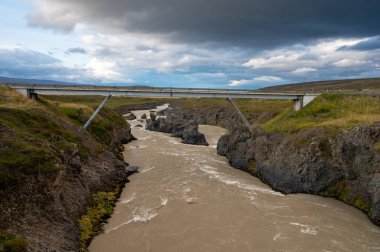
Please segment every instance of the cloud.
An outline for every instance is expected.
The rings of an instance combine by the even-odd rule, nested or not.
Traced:
[[[369,53],[365,51],[343,51],[339,49],[345,46],[351,46],[360,43],[363,39],[340,39],[336,40],[330,40],[320,41],[314,44],[304,45],[298,45],[281,49],[269,50],[259,56],[250,59],[241,65],[245,67],[255,69],[266,69],[274,71],[280,71],[284,73],[302,74],[323,71],[330,71],[326,68],[330,66],[341,67],[346,67],[367,65],[368,67],[372,67],[373,62],[380,54]]]
[[[31,0],[37,8],[28,15],[28,23],[33,26],[43,27],[65,31],[72,31],[80,24],[96,25],[103,28],[104,32],[123,32],[139,34],[154,34],[172,42],[199,43],[210,43],[257,48],[270,48],[323,38],[340,37],[366,37],[378,35],[380,19],[380,2],[368,0],[359,1],[355,0],[346,0],[343,5],[340,0],[305,0],[301,2],[294,0],[239,0],[235,1],[225,0],[219,0],[216,5],[215,1],[193,0],[186,1],[170,0],[161,1],[157,0],[80,0]]]
[[[281,78],[274,76],[260,76],[253,79],[247,80],[248,79],[236,80],[231,80],[229,84],[228,85],[232,87],[246,86],[250,85],[261,86],[264,84],[265,85],[269,85],[280,84],[278,83],[283,82],[285,81]]]
[[[380,36],[375,36],[361,41],[353,45],[349,46],[342,46],[339,50],[347,51],[351,50],[364,51],[375,50],[380,49]]]
[[[361,66],[366,64],[368,62],[359,60],[351,59],[343,59],[336,62],[332,63],[334,66],[341,67],[348,67]]]
[[[74,48],[69,48],[68,51],[67,49],[65,53],[69,55],[72,54],[87,54],[87,52],[84,48],[78,47]]]
[[[317,70],[317,69],[309,67],[304,67],[306,68],[297,68],[296,70],[292,71],[292,73],[297,74],[307,74],[312,72],[316,72]]]
[[[0,76],[45,79],[49,79],[63,81],[69,81],[81,83],[102,83],[117,82],[130,83],[133,81],[125,74],[118,72],[117,66],[111,62],[104,61],[94,58],[84,65],[73,67],[67,67],[62,61],[51,56],[17,46],[0,46]]]

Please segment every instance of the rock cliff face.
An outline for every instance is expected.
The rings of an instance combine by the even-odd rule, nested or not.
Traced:
[[[125,125],[112,129],[110,142],[107,147],[100,143],[89,133],[69,126],[70,130],[78,137],[77,144],[67,142],[66,138],[62,136],[56,136],[49,141],[42,144],[44,149],[55,156],[52,165],[57,167],[49,172],[38,170],[31,173],[20,172],[14,181],[14,185],[8,185],[0,191],[0,221],[1,229],[26,239],[28,243],[28,251],[78,251],[80,247],[80,237],[78,223],[80,217],[91,204],[93,193],[100,191],[113,191],[117,185],[121,187],[128,181],[127,165],[117,157],[113,150],[122,149],[122,145],[134,139],[131,133],[129,125]],[[14,134],[11,128],[7,128],[0,131],[0,140],[10,134]],[[31,137],[29,141],[41,141]],[[0,149],[5,148],[7,144],[3,144]],[[42,155],[40,163],[44,162]]]
[[[188,144],[201,145],[209,145],[206,141],[205,137],[202,133],[198,132],[198,126],[195,121],[189,118],[188,113],[178,110],[170,110],[166,118],[160,118],[153,120],[147,120],[147,124],[146,128],[147,130],[156,131],[167,133],[171,133],[173,137],[178,137],[182,139],[182,143]]]
[[[375,224],[380,225],[380,154],[374,146],[380,141],[380,124],[369,126],[361,126],[351,129],[337,129],[315,128],[289,133],[266,134],[261,127],[257,126],[252,134],[245,128],[237,128],[220,138],[217,148],[218,154],[226,156],[233,167],[244,170],[259,178],[276,190],[286,193],[308,193],[334,197],[358,208],[367,213],[370,218]]]
[[[374,146],[380,146],[380,123],[373,125],[364,125],[349,129],[318,127],[291,132],[266,134],[260,126],[255,126],[253,134],[246,128],[242,126],[234,112],[224,107],[213,106],[188,110],[174,109],[169,112],[168,120],[161,125],[152,127],[159,131],[171,132],[173,125],[179,121],[222,126],[231,131],[220,138],[217,148],[218,155],[226,156],[232,166],[247,172],[259,178],[274,189],[286,193],[307,193],[336,198],[364,211],[375,224],[380,225],[380,148]],[[249,120],[266,121],[275,116],[269,112],[264,114],[250,115]]]

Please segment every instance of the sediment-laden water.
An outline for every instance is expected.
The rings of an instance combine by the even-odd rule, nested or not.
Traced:
[[[126,186],[116,207],[115,212],[106,225],[104,233],[94,239],[90,247],[90,252],[107,251],[235,251],[380,251],[380,228],[371,223],[363,213],[356,209],[334,199],[302,194],[285,196],[271,189],[257,179],[244,172],[232,168],[225,158],[216,154],[216,146],[218,138],[227,131],[223,129],[211,126],[200,126],[200,131],[205,134],[210,147],[180,144],[180,139],[170,137],[168,134],[147,131],[142,128],[133,128],[136,124],[144,124],[135,120],[131,122],[133,134],[139,139],[126,145],[124,155],[129,164],[140,166],[140,173],[130,176],[130,182]],[[135,111],[138,118],[144,113],[149,114],[148,111]]]

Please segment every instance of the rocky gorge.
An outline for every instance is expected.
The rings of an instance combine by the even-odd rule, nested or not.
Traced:
[[[93,207],[98,207],[100,218],[106,218],[108,212],[104,212],[96,203],[98,199],[103,197],[107,202],[108,211],[112,209],[113,202],[128,180],[128,176],[136,170],[125,163],[121,154],[123,145],[135,139],[127,122],[113,110],[105,108],[90,126],[87,131],[79,127],[89,116],[83,107],[70,105],[66,108],[64,103],[58,105],[43,99],[37,102],[29,100],[9,90],[0,90],[5,93],[6,103],[0,105],[0,251],[81,251],[94,234],[93,225],[101,225],[86,217],[90,222],[82,221],[86,213]],[[18,107],[10,106],[18,102]]]
[[[167,112],[167,119],[160,118],[159,121],[148,123],[147,129],[151,130],[174,133],[178,128],[180,132],[185,132],[183,125],[192,125],[205,124],[222,126],[229,129],[229,133],[221,137],[217,146],[218,155],[226,156],[231,166],[256,176],[275,190],[285,193],[306,193],[332,197],[345,202],[365,212],[374,224],[380,225],[380,154],[375,146],[380,140],[380,124],[361,125],[351,128],[314,127],[288,132],[277,132],[267,133],[261,126],[255,126],[252,134],[247,128],[243,127],[235,114],[225,107],[213,106],[191,109],[174,109]],[[275,115],[267,113],[251,115],[249,119],[265,118],[266,121]],[[194,132],[198,129],[192,126]]]

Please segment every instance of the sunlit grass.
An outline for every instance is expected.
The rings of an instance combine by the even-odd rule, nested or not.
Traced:
[[[30,108],[39,107],[38,103],[26,97],[10,88],[4,87],[0,87],[0,107],[13,108],[19,108],[21,107],[26,108]]]
[[[311,103],[301,110],[296,112],[289,108],[287,111],[279,115],[267,123],[263,125],[264,129],[270,132],[275,131],[275,132],[297,130],[303,129],[315,126],[324,126],[351,127],[359,124],[368,123],[372,123],[380,120],[380,99],[377,97],[354,95],[340,95],[338,94],[330,95],[325,94],[318,97]]]

